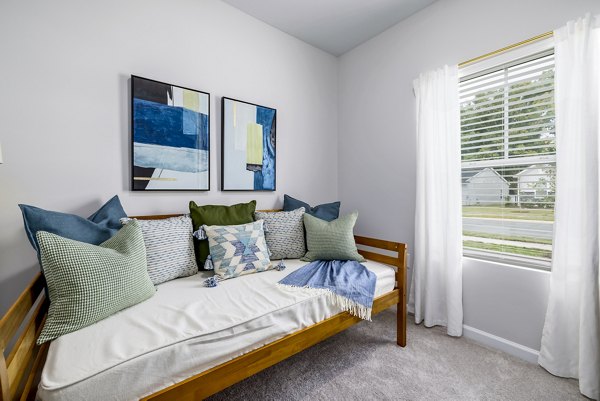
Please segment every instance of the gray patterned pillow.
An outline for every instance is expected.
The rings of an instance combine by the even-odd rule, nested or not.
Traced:
[[[193,229],[192,218],[188,215],[156,220],[136,220],[142,231],[147,255],[148,272],[151,280],[155,285],[181,277],[190,276],[198,272],[194,250],[192,233]],[[121,220],[124,225],[133,220],[125,218]]]
[[[41,344],[104,319],[119,311],[148,299],[155,293],[155,288],[149,278],[146,266],[146,254],[142,233],[137,224],[133,223],[124,227],[113,237],[97,246],[69,239],[43,231],[38,231],[36,237],[40,247],[42,268],[46,279],[51,300],[46,321],[37,343]]]
[[[265,236],[268,248],[271,253],[271,259],[297,259],[303,257],[306,253],[303,217],[305,213],[304,207],[292,211],[282,212],[255,212],[255,217],[258,221],[261,219],[265,221]]]

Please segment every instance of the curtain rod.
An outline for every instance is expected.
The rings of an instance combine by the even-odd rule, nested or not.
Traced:
[[[489,58],[513,49],[518,47],[532,43],[540,40],[548,38],[553,36],[553,31],[547,32],[523,41],[510,45],[489,53],[467,60],[457,65],[461,68],[473,63]]]

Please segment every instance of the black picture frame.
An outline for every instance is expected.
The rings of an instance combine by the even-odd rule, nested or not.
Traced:
[[[222,97],[221,104],[221,191],[228,192],[272,192],[276,191],[277,175],[277,152],[276,143],[277,109],[229,97]],[[226,109],[229,102],[243,106],[245,105],[257,108],[257,114],[261,113],[268,122],[269,116],[272,112],[271,128],[267,130],[263,127],[263,164],[259,166],[248,164],[246,170],[255,172],[254,188],[245,188],[238,185],[228,185],[228,176],[235,167],[231,165],[227,166],[228,160],[229,143],[234,133],[228,132],[229,125],[226,120],[227,116]],[[264,153],[266,147],[268,154],[272,149],[272,166],[268,166],[267,176],[268,180],[265,176],[265,161],[268,163],[271,159],[269,155]],[[262,187],[256,189],[257,171],[261,171]],[[256,119],[263,122],[263,119],[257,115]],[[265,143],[267,135],[270,140]],[[272,186],[270,179],[272,175]]]
[[[130,85],[131,128],[130,135],[130,187],[132,191],[141,192],[167,191],[172,192],[203,192],[210,191],[210,164],[211,158],[210,129],[210,93],[131,74]],[[161,127],[160,117],[153,117],[152,109],[177,116],[181,113],[181,132],[168,126]],[[192,173],[197,175],[198,183],[197,188],[183,183],[181,188],[171,183],[183,179],[193,181]],[[193,128],[195,123],[199,132],[197,138],[188,138],[192,135],[183,136],[187,126]],[[196,172],[184,171],[194,168],[193,158],[197,158],[200,171]],[[155,177],[157,169],[162,174],[165,170],[172,177]],[[160,162],[153,161],[152,154],[161,154]],[[169,163],[180,170],[164,168]],[[164,185],[152,185],[152,189],[147,187],[154,182],[160,182]],[[189,104],[193,104],[199,109],[196,111],[191,109]],[[196,139],[196,148],[188,146]],[[175,137],[165,138],[165,132]],[[167,146],[173,144],[179,146]],[[180,134],[181,138],[175,136]],[[186,107],[182,106],[187,102]]]

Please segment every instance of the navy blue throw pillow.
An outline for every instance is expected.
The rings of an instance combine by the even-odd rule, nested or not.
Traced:
[[[25,230],[32,245],[39,256],[39,247],[37,242],[36,233],[39,231],[46,231],[70,239],[97,245],[109,239],[122,227],[120,219],[127,216],[123,209],[118,196],[115,196],[107,202],[96,212],[87,219],[72,214],[50,211],[32,206],[20,204],[19,205],[23,215]]]
[[[331,221],[337,219],[339,216],[340,207],[341,203],[339,201],[320,205],[312,207],[307,203],[294,198],[286,194],[284,196],[284,200],[283,211],[292,211],[304,207],[306,213],[326,221]]]

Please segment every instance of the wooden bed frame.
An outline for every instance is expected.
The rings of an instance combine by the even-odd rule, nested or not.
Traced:
[[[34,400],[41,374],[47,354],[49,342],[37,347],[35,342],[40,333],[46,316],[48,305],[44,289],[44,279],[39,272],[0,321],[0,401]],[[330,318],[288,335],[282,338],[187,379],[146,397],[141,400],[164,401],[172,400],[185,401],[198,401],[216,393],[338,333],[362,320],[346,312],[342,312]],[[397,305],[397,344],[403,348],[406,344],[406,276],[407,246],[402,243],[381,240],[359,236],[355,236],[359,251],[365,258],[396,267],[396,287],[391,291],[375,299],[373,304],[372,313],[374,315],[392,306]],[[158,219],[179,216],[175,215],[137,216],[141,219]],[[379,253],[363,249],[364,247],[383,250],[387,253]],[[14,339],[14,344],[5,358],[5,351]]]

